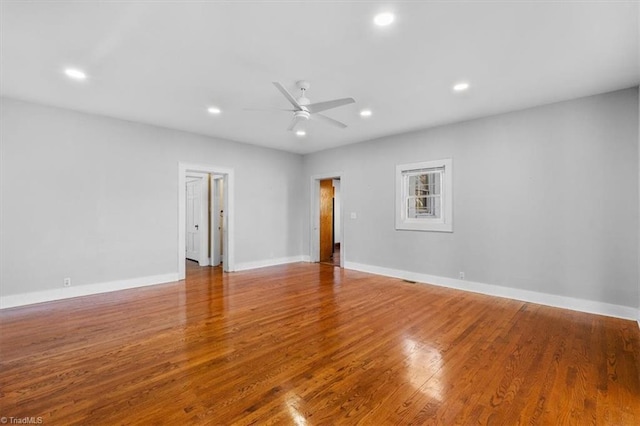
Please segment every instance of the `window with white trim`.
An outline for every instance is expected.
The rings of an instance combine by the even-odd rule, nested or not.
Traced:
[[[430,161],[400,165],[396,166],[396,230],[408,230],[453,232],[452,221],[452,160],[447,158],[442,160]]]

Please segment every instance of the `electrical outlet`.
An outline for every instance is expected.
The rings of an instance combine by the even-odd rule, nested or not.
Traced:
[[[465,279],[465,272],[461,271],[459,273],[459,279]]]
[[[63,283],[64,287],[70,287],[71,285],[71,278],[67,277],[66,279],[65,277]]]

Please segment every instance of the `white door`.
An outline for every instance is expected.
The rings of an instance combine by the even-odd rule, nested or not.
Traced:
[[[201,179],[194,179],[186,183],[186,258],[197,261],[200,261],[200,235],[201,199]]]
[[[210,199],[212,200],[211,221],[212,225],[211,234],[211,266],[219,266],[221,262],[222,239],[221,235],[222,227],[222,219],[221,212],[223,208],[222,203],[222,188],[223,178],[215,178],[211,187]]]

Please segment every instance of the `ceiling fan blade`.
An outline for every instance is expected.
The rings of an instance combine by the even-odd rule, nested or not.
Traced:
[[[302,110],[301,106],[299,105],[297,101],[287,90],[283,85],[278,82],[273,82],[273,83],[276,87],[287,99],[296,109],[296,111]]]
[[[294,112],[297,110],[292,109],[274,108],[243,108],[244,111],[281,111]]]
[[[343,129],[347,127],[347,125],[341,122],[331,118],[322,114],[317,113],[312,115],[313,118],[317,118],[325,122],[326,123]]]
[[[288,128],[286,129],[289,131],[293,131],[297,125],[300,121],[300,117],[294,116]]]
[[[310,104],[305,106],[308,111],[312,113],[316,113],[341,106],[353,103],[356,101],[352,98],[344,98],[340,99]]]

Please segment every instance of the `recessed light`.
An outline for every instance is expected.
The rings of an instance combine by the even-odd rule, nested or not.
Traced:
[[[360,111],[360,116],[363,117],[370,117],[372,115],[372,111],[367,109]]]
[[[221,113],[221,110],[219,108],[215,107],[210,107],[206,110],[211,114],[212,114],[216,115]]]
[[[453,87],[453,90],[456,92],[462,92],[468,90],[468,89],[470,86],[468,82],[458,82],[460,83],[456,83]]]
[[[379,26],[387,26],[394,22],[395,17],[393,13],[387,12],[377,14],[374,18],[374,23]]]
[[[306,132],[303,130],[298,130],[297,132],[296,130],[296,135],[301,137],[306,135]]]
[[[64,72],[69,78],[72,78],[78,80],[85,80],[87,77],[86,73],[81,70],[74,68],[66,68]]]

